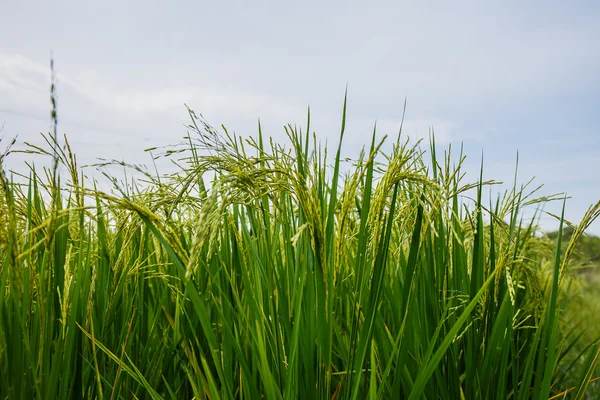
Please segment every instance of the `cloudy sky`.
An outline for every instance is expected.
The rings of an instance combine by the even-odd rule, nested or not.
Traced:
[[[338,134],[344,90],[349,85],[348,129],[345,150],[350,155],[366,143],[376,119],[382,135],[397,133],[405,97],[408,101],[405,131],[412,138],[427,137],[431,126],[441,146],[464,144],[473,181],[483,152],[486,179],[512,181],[517,151],[519,155],[519,180],[545,184],[541,194],[568,192],[567,218],[576,222],[591,203],[600,200],[600,35],[600,4],[596,1],[447,1],[339,2],[232,1],[226,2],[180,1],[104,1],[100,2],[0,0],[0,124],[5,141],[19,134],[19,142],[40,143],[40,132],[49,131],[49,58],[53,52],[58,79],[60,132],[67,132],[82,164],[91,163],[98,157],[148,163],[147,147],[178,143],[186,133],[184,125],[188,120],[184,103],[205,116],[213,125],[223,124],[240,135],[254,134],[259,116],[267,135],[284,138],[283,125],[289,123],[303,124],[310,104],[315,130],[323,140],[335,141]],[[7,166],[18,169],[21,155],[10,155]],[[555,227],[552,218],[546,217],[540,222],[547,230]],[[600,234],[598,221],[589,232]],[[545,209],[558,213],[559,203]]]

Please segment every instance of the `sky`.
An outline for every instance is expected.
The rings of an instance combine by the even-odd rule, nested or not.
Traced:
[[[3,147],[18,134],[18,142],[41,144],[40,132],[50,131],[49,60],[54,57],[57,80],[59,132],[67,134],[81,164],[92,164],[99,158],[151,164],[146,148],[179,143],[186,134],[185,124],[189,123],[185,103],[215,126],[223,125],[240,135],[255,135],[259,117],[265,134],[284,141],[284,124],[304,125],[310,105],[313,129],[324,143],[337,143],[344,95],[348,87],[348,119],[343,151],[352,155],[368,143],[376,120],[379,135],[396,136],[407,100],[404,133],[413,139],[427,138],[432,127],[440,148],[464,146],[469,181],[476,181],[483,153],[485,179],[512,182],[517,154],[519,158],[518,181],[524,183],[535,177],[533,185],[544,185],[539,194],[567,193],[566,218],[577,224],[589,205],[600,200],[600,45],[600,3],[596,1],[357,1],[240,1],[218,2],[190,1],[105,1],[101,2],[0,0],[0,122]],[[6,168],[19,169],[26,156],[12,153],[6,161]],[[555,218],[542,216],[539,224],[548,231],[557,227]],[[561,203],[548,204],[545,209],[560,214]],[[600,236],[600,220],[588,230]]]

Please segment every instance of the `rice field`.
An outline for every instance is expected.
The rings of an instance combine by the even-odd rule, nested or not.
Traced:
[[[489,202],[481,195],[491,182],[464,182],[463,154],[438,153],[433,136],[428,143],[411,143],[400,134],[397,138],[381,138],[375,130],[359,156],[349,161],[342,157],[346,114],[345,103],[337,148],[323,148],[311,130],[309,114],[304,128],[286,127],[287,145],[270,140],[259,130],[254,137],[239,137],[214,128],[190,109],[189,135],[185,144],[162,150],[160,156],[175,160],[181,168],[173,175],[137,171],[144,176],[134,185],[112,179],[113,190],[103,190],[84,176],[65,138],[45,134],[47,147],[28,146],[27,151],[53,158],[57,165],[44,170],[29,166],[19,179],[4,171],[0,193],[0,398],[5,399],[398,399],[589,399],[600,354],[600,345],[585,332],[586,316],[568,311],[571,289],[577,282],[569,261],[576,241],[600,212],[600,202],[594,204],[576,228],[564,253],[561,233],[552,241],[540,234],[535,219],[523,219],[522,210],[556,198],[540,197],[515,182],[513,188]],[[383,140],[392,149],[384,153]]]

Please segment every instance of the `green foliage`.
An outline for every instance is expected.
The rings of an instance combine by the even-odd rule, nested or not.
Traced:
[[[24,185],[2,176],[0,234],[0,398],[371,399],[405,398],[416,399],[539,399],[567,392],[582,398],[598,361],[598,345],[586,342],[583,351],[573,355],[582,336],[573,335],[561,311],[567,304],[567,286],[572,282],[561,242],[566,240],[560,230],[553,243],[537,234],[534,222],[522,223],[521,207],[548,199],[533,199],[516,186],[490,206],[481,203],[484,186],[493,182],[462,183],[462,153],[456,165],[449,149],[440,160],[432,138],[429,154],[399,137],[389,154],[383,154],[374,129],[369,149],[347,164],[340,158],[345,125],[345,104],[339,145],[332,161],[310,133],[310,113],[305,133],[287,126],[290,149],[264,139],[259,126],[258,138],[243,139],[215,130],[190,110],[192,132],[185,145],[165,150],[164,157],[179,157],[181,172],[168,176],[145,175],[145,185],[118,187],[111,193],[100,191],[82,177],[67,142],[62,148],[52,136],[45,136],[50,150],[31,146],[30,151],[53,156],[70,173],[66,186],[49,170],[40,175],[33,167]],[[583,227],[597,216],[598,204],[584,217]],[[476,200],[470,204],[466,192],[477,190]],[[581,235],[572,235],[572,247]]]
[[[592,235],[583,235],[577,242],[574,248],[574,252],[572,257],[574,262],[581,265],[581,267],[590,267],[595,268],[600,266],[600,238]],[[563,255],[566,250],[566,247],[573,235],[575,230],[576,229],[570,226],[563,229],[562,240],[564,244],[562,249]],[[546,235],[550,240],[556,240],[559,232],[551,232]]]
[[[600,238],[589,235],[580,235],[581,227],[568,226],[563,229],[561,255],[569,257],[569,267],[567,273],[570,277],[568,292],[569,301],[563,313],[564,320],[563,325],[569,329],[569,335],[579,338],[569,353],[565,355],[563,365],[568,366],[566,370],[586,370],[595,377],[592,381],[587,391],[588,398],[597,398],[600,394],[600,380],[596,377],[600,376],[600,367],[590,369],[588,364],[600,355],[597,348],[600,337],[598,327],[600,327],[600,301],[597,296],[600,285]],[[560,372],[565,378],[566,386],[578,386],[583,377],[571,376],[565,372]],[[554,241],[559,236],[558,232],[551,232],[545,236]],[[585,358],[579,357],[579,355],[589,351],[594,356]]]

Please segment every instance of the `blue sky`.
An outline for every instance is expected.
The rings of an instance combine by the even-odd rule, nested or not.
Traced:
[[[3,136],[39,143],[39,132],[49,130],[49,57],[53,50],[58,76],[60,131],[67,133],[83,165],[99,157],[149,163],[143,148],[176,143],[185,135],[186,112],[184,103],[202,114],[214,125],[223,124],[240,134],[254,134],[259,116],[267,134],[282,139],[284,123],[304,124],[307,105],[311,107],[315,130],[323,140],[336,141],[345,86],[349,89],[348,129],[345,150],[350,154],[366,143],[376,119],[381,133],[394,135],[400,124],[405,97],[408,101],[405,132],[412,137],[427,137],[429,127],[434,127],[439,145],[465,146],[471,179],[475,180],[482,151],[485,163],[485,178],[512,181],[517,150],[520,158],[519,178],[524,182],[535,176],[535,183],[545,185],[541,194],[568,192],[567,217],[576,223],[590,204],[600,199],[600,131],[597,117],[600,107],[600,2],[519,1],[387,2],[216,2],[103,1],[90,5],[76,1],[30,2],[4,0],[0,7],[0,124],[4,123]],[[15,155],[6,162],[9,167],[18,166],[22,156]],[[553,219],[545,217],[541,222],[546,229],[554,228]],[[559,212],[560,204],[547,206],[548,211]],[[589,232],[600,234],[598,221]]]

